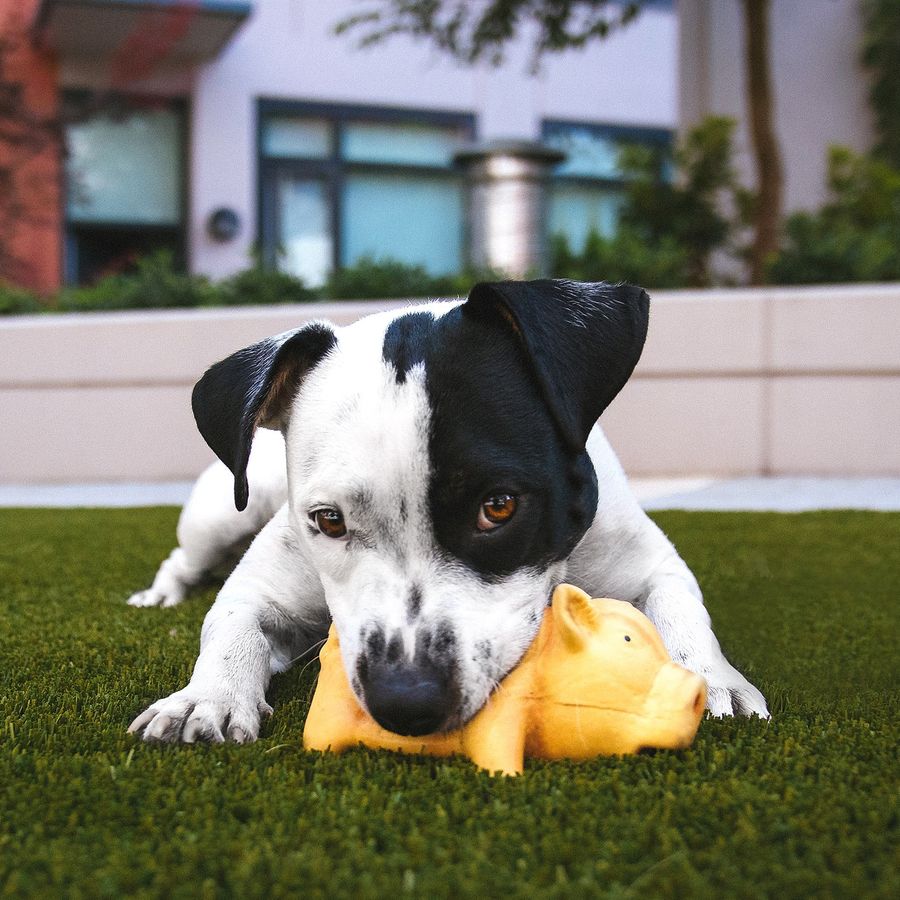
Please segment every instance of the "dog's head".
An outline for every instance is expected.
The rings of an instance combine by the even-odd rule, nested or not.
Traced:
[[[643,348],[648,318],[648,296],[636,287],[543,280],[477,284],[466,301],[368,317],[343,330],[316,323],[248,348],[211,368],[194,390],[194,412],[203,437],[235,474],[235,502],[242,509],[248,500],[246,466],[255,427],[281,428],[286,438],[291,518],[304,564],[316,569],[339,635],[348,678],[360,700],[384,728],[409,735],[458,727],[481,707],[492,688],[517,662],[535,634],[550,593],[565,573],[565,560],[589,527],[597,506],[597,480],[584,446],[593,424],[630,376]]]

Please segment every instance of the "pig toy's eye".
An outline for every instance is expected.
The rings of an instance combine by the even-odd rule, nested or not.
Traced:
[[[625,634],[624,639],[626,642],[630,642],[631,640],[630,636]]]

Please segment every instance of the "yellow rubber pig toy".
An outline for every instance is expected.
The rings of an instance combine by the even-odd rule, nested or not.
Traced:
[[[440,734],[410,737],[393,734],[380,727],[360,706],[349,685],[340,656],[339,642],[333,626],[320,655],[321,671],[304,730],[305,748],[338,752],[361,744],[368,747],[441,756],[463,754],[484,770],[512,775],[522,773],[524,757],[579,760],[601,755],[634,753],[643,748],[681,749],[691,744],[706,706],[705,680],[672,662],[652,622],[627,602],[609,599],[593,599],[575,586],[562,584],[555,591],[536,638],[517,667],[508,674],[483,707],[462,729]]]

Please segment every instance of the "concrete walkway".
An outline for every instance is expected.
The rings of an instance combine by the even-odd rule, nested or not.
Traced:
[[[900,510],[900,477],[891,478],[748,477],[728,480],[699,479],[663,480],[632,480],[632,486],[645,509],[743,510],[794,512],[821,509],[839,509]]]
[[[765,510],[789,512],[819,509],[850,508],[877,510],[900,510],[900,477],[870,478],[836,478],[794,477],[715,479],[714,478],[632,479],[632,487],[645,509],[744,510]],[[182,504],[190,493],[191,482],[57,485],[0,485],[0,507],[133,507]]]

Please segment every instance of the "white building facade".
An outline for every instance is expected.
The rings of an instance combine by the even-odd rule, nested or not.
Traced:
[[[669,143],[677,120],[677,26],[674,2],[650,2],[633,24],[583,49],[544,58],[534,75],[527,29],[510,49],[502,67],[462,66],[423,42],[401,36],[362,50],[355,34],[335,35],[335,24],[368,6],[358,0],[256,0],[252,3],[200,0],[123,4],[138,15],[112,50],[83,53],[88,42],[62,39],[81,21],[71,17],[88,0],[43,0],[45,42],[59,48],[61,89],[76,99],[83,90],[144,98],[127,113],[86,115],[70,128],[65,268],[69,282],[87,281],[117,266],[116,256],[169,246],[190,271],[220,279],[249,266],[256,257],[302,276],[309,285],[321,283],[332,268],[351,265],[363,258],[393,258],[440,274],[459,271],[467,264],[465,178],[453,156],[463,147],[495,141],[539,142],[563,149],[569,157],[551,173],[546,230],[566,233],[576,250],[591,228],[614,229],[618,194],[617,147],[630,140],[660,145]],[[178,53],[190,38],[185,24],[180,35],[171,20],[188,6],[203,20],[218,23],[231,16],[230,33],[213,52]],[[170,51],[154,66],[128,71],[127,36],[152,27],[170,34]]]

